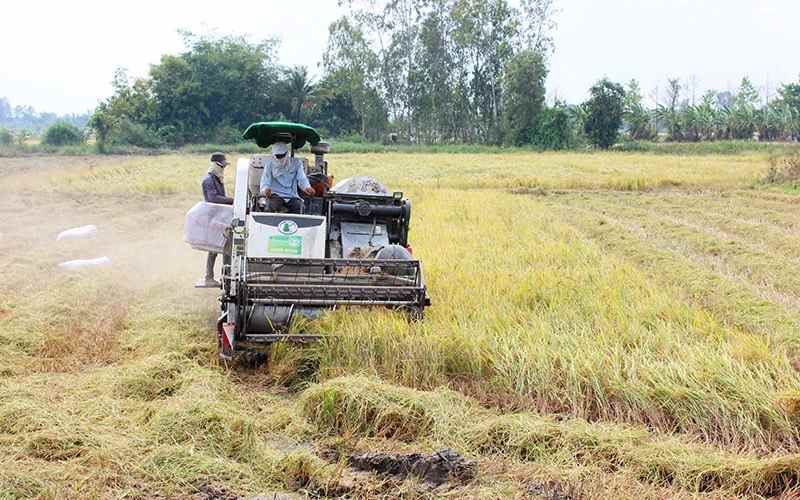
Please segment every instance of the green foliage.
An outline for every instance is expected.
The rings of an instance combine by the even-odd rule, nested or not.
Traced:
[[[795,123],[791,131],[792,136],[796,138],[800,136],[800,125],[798,125],[800,114],[800,82],[783,85],[779,91],[780,99],[779,106],[785,109],[788,113],[792,115]]]
[[[396,133],[405,141],[423,143],[473,142],[499,144],[505,140],[511,143],[530,143],[535,133],[535,121],[519,115],[537,115],[526,110],[506,113],[505,101],[520,103],[518,97],[505,97],[505,87],[523,84],[519,75],[506,78],[506,69],[514,57],[528,51],[545,57],[551,47],[549,34],[552,27],[552,0],[529,0],[514,8],[506,0],[473,0],[417,2],[410,0],[371,2],[356,0],[348,3],[349,13],[331,25],[328,46],[324,58],[326,77],[337,79],[362,118],[361,134],[373,140],[384,135],[388,119]],[[533,85],[538,86],[546,71],[540,71],[534,78]],[[507,119],[515,131],[505,134],[503,124]],[[535,102],[532,107],[541,110],[541,104]]]
[[[575,124],[576,120],[573,110],[565,104],[557,101],[553,107],[547,107],[543,110],[538,124],[534,142],[538,146],[545,149],[561,150],[574,147],[577,143],[576,130],[577,128]]]
[[[285,106],[286,114],[291,121],[300,122],[304,121],[305,112],[311,105],[311,100],[316,94],[317,86],[312,80],[308,74],[307,68],[303,66],[293,68],[289,71],[287,79],[282,83],[279,96]]]
[[[684,96],[684,89],[678,79],[670,79],[666,103],[660,103],[655,111],[655,115],[660,126],[667,131],[667,136],[670,141],[690,142],[724,140],[743,140],[786,141],[796,138],[800,129],[800,114],[792,106],[792,85],[783,86],[781,98],[762,105],[758,91],[748,78],[744,78],[735,93],[708,91],[697,104],[691,103]]]
[[[9,145],[13,143],[14,139],[14,138],[10,131],[4,128],[0,127],[0,145]]]
[[[108,137],[108,135],[112,129],[114,121],[108,108],[107,103],[100,103],[90,118],[87,125],[95,134],[97,150],[101,153],[105,153]]]
[[[356,111],[351,95],[338,89],[326,79],[321,85],[317,101],[311,114],[310,124],[319,130],[323,136],[330,136],[341,137],[354,134],[358,140],[363,141],[364,137],[357,133],[361,130],[361,115]]]
[[[603,149],[607,149],[616,142],[622,122],[624,110],[625,91],[622,86],[607,79],[602,79],[590,89],[591,98],[584,104],[588,111],[588,116],[585,126],[586,133],[592,143]]]
[[[639,83],[634,79],[628,83],[625,95],[624,112],[624,121],[627,129],[628,135],[632,140],[645,140],[654,138],[656,134],[653,124],[651,112],[644,106]]]
[[[237,127],[230,125],[221,125],[214,130],[213,137],[214,142],[221,144],[235,144],[244,142],[242,135],[242,130]],[[165,134],[170,130],[164,130]]]
[[[22,130],[16,130],[16,141],[17,145],[22,146],[26,145],[27,140],[32,136],[31,130],[24,129]]]
[[[328,46],[322,60],[327,73],[324,86],[335,88],[348,97],[360,119],[359,131],[364,138],[376,140],[383,135],[388,123],[386,107],[377,90],[378,84],[374,79],[379,64],[378,57],[371,49],[360,26],[344,17],[330,25]]]
[[[667,142],[639,141],[627,141],[614,146],[614,151],[626,152],[649,153],[658,155],[677,156],[707,156],[757,154],[771,155],[797,154],[800,150],[800,144],[771,143],[737,140],[717,140],[715,141],[689,142]]]
[[[164,145],[161,137],[142,124],[134,122],[127,118],[123,118],[116,122],[113,128],[107,137],[108,142],[115,145],[127,145],[145,148],[157,148]]]
[[[176,126],[172,125],[166,125],[158,128],[157,133],[162,142],[165,144],[173,146],[177,146],[182,144],[182,140],[181,135],[179,130]]]
[[[547,69],[542,55],[531,50],[527,50],[519,53],[511,58],[505,69],[503,112],[503,130],[505,138],[505,143],[517,146],[534,143],[544,106]],[[550,116],[550,122],[556,116]]]
[[[186,142],[207,139],[220,124],[227,123],[243,129],[250,123],[264,119],[275,107],[275,90],[279,70],[273,63],[277,43],[273,40],[252,42],[243,37],[184,34],[188,51],[178,56],[166,55],[150,70],[150,88],[157,105],[154,111],[154,125],[158,128],[169,125],[176,127]]]
[[[560,149],[582,145],[588,137],[602,149],[612,146],[621,126],[627,141],[655,140],[661,134],[676,142],[743,140],[785,141],[800,138],[800,82],[782,86],[779,99],[763,105],[752,82],[745,77],[736,93],[710,91],[698,102],[687,99],[680,79],[670,79],[665,100],[648,110],[636,79],[627,84],[627,91],[605,79],[592,88],[593,98],[583,106],[543,105],[551,40],[553,0],[523,0],[512,7],[507,0],[432,0],[422,3],[411,0],[346,1],[347,14],[330,25],[328,44],[323,56],[323,76],[313,82],[305,67],[286,68],[275,65],[276,40],[254,42],[242,37],[184,33],[186,49],[182,54],[164,55],[146,78],[130,79],[123,68],[116,71],[113,80],[114,94],[98,106],[89,122],[100,152],[113,147],[181,147],[187,144],[238,144],[241,131],[254,120],[281,119],[308,122],[330,137],[359,136],[347,142],[402,144],[485,144]],[[0,115],[11,113],[0,101]]]
[[[56,123],[47,128],[43,135],[42,140],[43,143],[51,146],[60,146],[81,144],[84,139],[81,130],[69,123],[63,122],[56,122]]]

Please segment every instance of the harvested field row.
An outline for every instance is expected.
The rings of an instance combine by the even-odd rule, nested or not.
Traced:
[[[797,265],[797,261],[769,250],[763,240],[735,237],[709,226],[701,219],[692,220],[665,210],[645,208],[632,204],[623,204],[605,198],[583,200],[578,210],[588,213],[600,214],[633,230],[646,240],[660,240],[671,249],[689,255],[696,255],[709,260],[709,266],[736,279],[742,280],[765,296],[772,296],[776,302],[794,309],[800,307],[797,295],[800,290],[800,279],[792,273],[786,273],[785,269]]]
[[[695,290],[691,295],[708,302],[716,295],[729,297],[737,295],[743,299],[722,301],[732,303],[724,308],[732,315],[724,317],[742,326],[764,332],[777,339],[784,338],[783,331],[793,339],[797,328],[791,314],[797,307],[800,282],[784,270],[796,266],[795,247],[786,235],[778,235],[774,240],[766,236],[775,226],[759,226],[748,233],[722,214],[700,208],[680,208],[679,215],[674,215],[667,205],[658,203],[664,197],[659,195],[643,195],[630,198],[624,203],[603,195],[584,195],[580,196],[554,196],[548,200],[564,218],[604,246],[648,266],[660,262],[658,273],[669,281],[671,273],[679,273],[687,265],[695,268],[693,272],[696,276],[710,274],[729,283],[721,294],[711,285]],[[752,320],[740,321],[744,317],[760,315],[763,308],[749,299],[743,300],[748,293],[757,301],[771,302],[774,311],[764,318],[770,318],[769,324],[757,325]],[[701,196],[687,197],[678,196],[682,203],[704,206],[706,198]],[[658,256],[671,255],[680,262],[647,261]],[[672,280],[691,286],[692,280],[682,276]],[[741,309],[739,313],[731,309],[738,301]]]

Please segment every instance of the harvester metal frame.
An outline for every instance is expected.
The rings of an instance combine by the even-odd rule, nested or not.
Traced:
[[[242,345],[261,345],[284,341],[304,343],[319,340],[319,335],[289,333],[289,327],[297,316],[314,318],[325,310],[345,306],[377,306],[406,310],[412,319],[423,319],[425,306],[431,305],[423,277],[422,263],[408,255],[408,259],[378,259],[375,254],[347,258],[342,256],[345,227],[372,224],[373,233],[379,224],[385,230],[384,237],[391,245],[408,248],[408,232],[412,204],[401,194],[336,193],[327,191],[304,204],[314,208],[316,218],[325,223],[325,258],[258,257],[248,256],[248,223],[253,224],[254,216],[262,212],[265,204],[259,202],[258,193],[249,192],[252,172],[249,159],[241,159],[237,162],[231,234],[231,254],[223,259],[222,288],[220,299],[222,313],[217,322],[220,356],[224,359],[232,359]],[[322,159],[328,146],[311,148],[316,155],[315,173],[327,178],[327,162]],[[287,142],[293,144],[292,157],[298,140],[287,133]]]

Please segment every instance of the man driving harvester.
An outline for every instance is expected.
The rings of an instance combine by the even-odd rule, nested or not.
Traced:
[[[315,193],[305,173],[302,161],[289,154],[289,146],[285,143],[279,142],[272,145],[272,157],[264,167],[260,183],[260,191],[262,195],[268,198],[268,212],[279,212],[285,210],[292,214],[301,214],[303,210],[303,202],[298,193],[298,187],[305,193],[311,196]]]

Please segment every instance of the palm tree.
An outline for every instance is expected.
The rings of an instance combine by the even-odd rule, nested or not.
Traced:
[[[308,101],[315,96],[317,87],[308,74],[308,69],[304,66],[299,66],[290,70],[289,78],[286,83],[286,88],[292,121],[300,121],[303,108]]]

